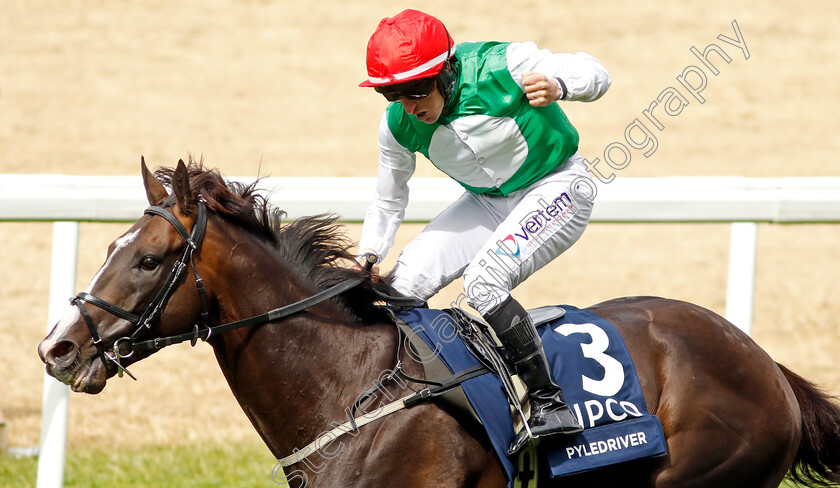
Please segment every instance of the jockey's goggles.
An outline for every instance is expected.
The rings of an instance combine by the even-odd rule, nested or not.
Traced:
[[[436,77],[429,77],[404,83],[378,86],[374,87],[377,92],[381,94],[390,102],[400,101],[401,96],[411,100],[418,100],[428,98],[436,87]]]

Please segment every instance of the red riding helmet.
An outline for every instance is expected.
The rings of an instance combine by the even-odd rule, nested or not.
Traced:
[[[437,75],[441,70],[444,64],[454,54],[454,42],[442,22],[433,16],[416,10],[409,9],[401,12],[395,16],[384,18],[371,37],[367,46],[367,66],[368,78],[358,86],[365,87],[373,87],[405,82]]]

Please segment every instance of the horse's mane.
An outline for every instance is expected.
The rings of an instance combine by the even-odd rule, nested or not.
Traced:
[[[209,210],[227,221],[244,229],[270,244],[276,249],[282,260],[310,279],[320,289],[324,289],[348,279],[361,278],[366,279],[363,283],[335,299],[344,308],[363,320],[377,320],[382,318],[382,312],[374,304],[376,298],[367,272],[350,267],[355,257],[350,250],[355,244],[346,236],[344,227],[336,223],[337,215],[323,214],[305,217],[282,223],[286,213],[282,210],[271,206],[265,197],[258,192],[259,179],[249,184],[226,180],[217,169],[205,169],[201,160],[196,162],[191,157],[187,166],[191,192],[195,198],[201,197]],[[171,188],[174,168],[161,168],[154,173],[162,183]],[[174,196],[170,196],[165,205],[174,204]]]

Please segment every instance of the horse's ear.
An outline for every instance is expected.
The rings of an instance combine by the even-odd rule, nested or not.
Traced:
[[[195,204],[195,200],[190,189],[189,177],[189,173],[183,160],[179,160],[173,178],[172,183],[173,191],[176,197],[181,213],[187,216],[191,214]]]
[[[157,205],[165,199],[168,195],[164,186],[147,167],[143,156],[141,156],[141,172],[148,201],[150,205]]]

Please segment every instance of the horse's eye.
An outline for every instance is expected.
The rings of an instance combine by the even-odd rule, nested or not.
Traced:
[[[159,264],[158,260],[150,256],[146,256],[141,260],[140,265],[143,269],[151,271],[157,268]]]

